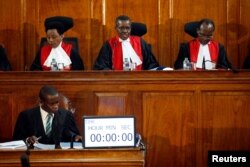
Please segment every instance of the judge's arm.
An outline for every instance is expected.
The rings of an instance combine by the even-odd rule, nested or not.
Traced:
[[[73,137],[75,141],[79,141],[83,138],[80,135],[78,128],[75,121],[74,115],[69,111],[67,111],[65,122],[65,130],[63,135],[66,135],[63,138],[68,141],[70,141],[72,137]]]
[[[112,70],[112,50],[108,42],[105,42],[101,49],[100,50],[93,67],[94,70]]]
[[[43,70],[41,65],[40,58],[41,51],[39,49],[38,53],[37,53],[35,58],[30,68],[31,71],[42,71]]]
[[[182,69],[183,67],[183,61],[185,57],[189,58],[190,57],[189,54],[189,50],[188,43],[182,43],[181,42],[179,51],[178,56],[174,64],[174,68],[177,69]]]
[[[217,68],[228,69],[232,69],[232,65],[229,61],[227,57],[227,54],[225,49],[223,45],[219,44],[219,53],[218,57]]]
[[[153,53],[152,52],[151,48],[148,43],[141,38],[142,53],[143,55],[143,70],[148,70],[158,67],[159,65]]]
[[[28,129],[27,131],[28,123],[27,118],[24,112],[21,112],[18,117],[15,125],[13,136],[13,140],[23,140],[25,141],[28,136]]]
[[[5,51],[5,49],[0,43],[0,70],[5,71],[11,71],[11,66],[8,59],[7,55]]]
[[[74,49],[71,50],[71,54],[70,58],[72,62],[72,70],[84,70],[84,65],[83,61],[80,56],[78,52]]]

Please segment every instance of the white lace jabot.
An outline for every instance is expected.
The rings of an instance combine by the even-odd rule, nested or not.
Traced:
[[[62,41],[57,48],[52,48],[52,49],[49,55],[43,65],[49,67],[51,66],[51,63],[52,59],[55,59],[57,63],[62,63],[65,65],[63,66],[68,66],[72,63],[69,56],[67,54],[61,46],[62,45]]]
[[[123,40],[119,38],[119,41],[122,42],[122,50],[123,56],[123,60],[124,62],[125,58],[129,58],[127,59],[131,60],[132,63],[136,63],[137,66],[142,64],[142,62],[137,54],[131,45],[130,42],[129,37],[127,40]]]

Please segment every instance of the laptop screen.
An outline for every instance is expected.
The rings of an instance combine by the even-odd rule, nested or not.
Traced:
[[[83,119],[83,148],[100,148],[121,147],[135,147],[135,117],[133,116],[84,116]]]

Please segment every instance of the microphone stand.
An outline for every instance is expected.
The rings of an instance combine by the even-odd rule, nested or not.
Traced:
[[[30,167],[29,157],[30,153],[30,146],[26,143],[25,142],[26,146],[27,149],[26,150],[20,157],[22,167]]]
[[[206,57],[203,57],[202,68],[204,70],[206,70],[206,66],[205,61],[206,63],[205,58]]]

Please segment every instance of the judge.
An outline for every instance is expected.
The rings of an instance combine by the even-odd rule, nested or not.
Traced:
[[[198,37],[194,39],[187,43],[181,43],[177,59],[175,62],[174,67],[176,69],[182,69],[183,67],[183,60],[187,57],[192,64],[193,64],[195,69],[204,69],[208,70],[216,68],[219,69],[232,69],[232,66],[227,57],[227,54],[225,49],[223,45],[213,40],[213,33],[215,29],[215,26],[213,21],[209,19],[203,19],[198,22],[196,29],[197,36]]]
[[[64,33],[68,30],[73,27],[73,19],[68,17],[58,16],[54,16],[56,17],[51,17],[46,19],[44,23],[47,37],[47,44],[41,47],[36,56],[31,66],[30,70],[50,71],[51,69],[51,64],[54,59],[61,70],[83,70],[84,68],[83,62],[77,50],[74,49],[73,45],[69,43],[65,43],[63,40],[64,36]]]
[[[158,67],[159,65],[148,44],[143,39],[138,36],[134,36],[130,35],[131,31],[131,21],[129,17],[125,15],[121,15],[116,18],[115,23],[115,28],[118,35],[112,38],[105,42],[99,52],[99,54],[94,64],[93,69],[96,70],[147,70]],[[129,69],[124,69],[123,65],[126,60],[129,64]]]
[[[0,71],[11,71],[12,69],[11,70],[11,66],[10,64],[7,56],[5,50],[4,46],[0,44]]]
[[[80,135],[73,116],[70,111],[64,110],[59,108],[59,94],[56,89],[50,86],[46,85],[41,88],[39,93],[40,105],[30,109],[20,112],[20,113],[17,119],[13,135],[13,140],[24,140],[27,144],[32,145],[36,142],[39,142],[45,144],[55,144],[58,149],[60,142],[69,142],[73,140],[76,141],[82,140]]]

